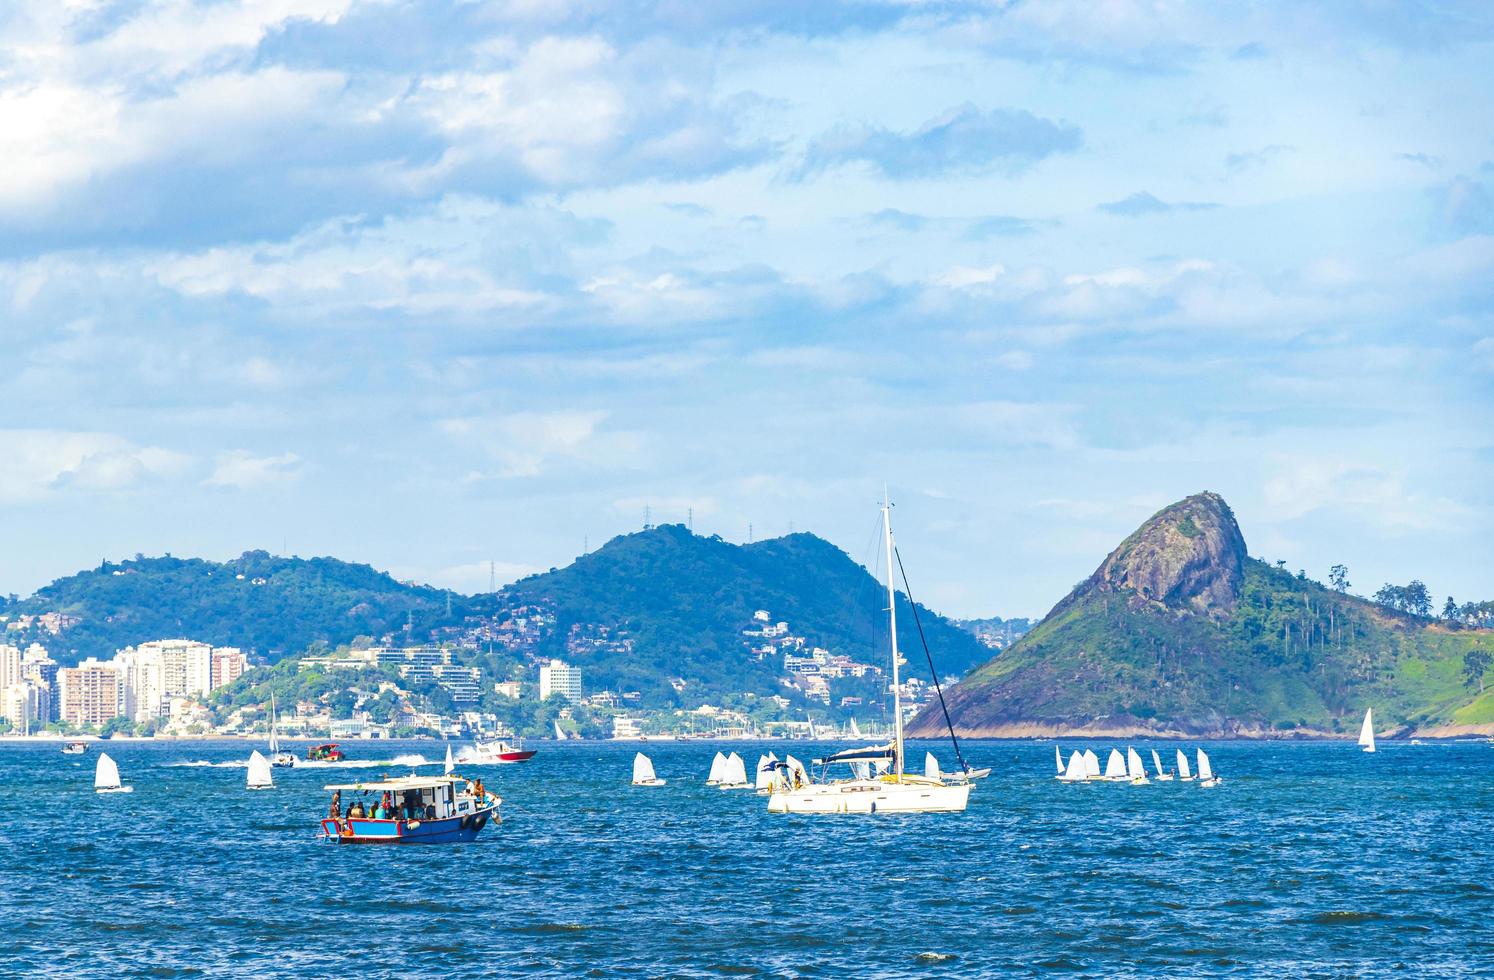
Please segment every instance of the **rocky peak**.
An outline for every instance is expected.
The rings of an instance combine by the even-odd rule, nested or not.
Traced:
[[[1127,591],[1141,601],[1216,616],[1231,613],[1239,595],[1248,551],[1234,515],[1222,497],[1211,491],[1188,497],[1161,510],[1146,521],[1110,554],[1091,578],[1089,584],[1102,591]]]

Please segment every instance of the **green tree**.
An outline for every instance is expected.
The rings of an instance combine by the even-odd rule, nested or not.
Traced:
[[[1442,613],[1442,618],[1450,622],[1457,622],[1459,615],[1459,608],[1453,597],[1448,596],[1445,603]]]
[[[1485,673],[1494,662],[1494,657],[1487,651],[1480,648],[1476,648],[1464,654],[1463,663],[1463,671],[1466,685],[1471,686],[1476,682],[1482,695],[1484,689],[1483,677]]]
[[[1348,570],[1346,566],[1342,564],[1336,564],[1330,567],[1329,578],[1330,586],[1335,590],[1341,592],[1347,592],[1351,585],[1348,579]]]

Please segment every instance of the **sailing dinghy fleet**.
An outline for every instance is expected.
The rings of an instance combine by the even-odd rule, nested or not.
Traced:
[[[1202,748],[1196,749],[1197,777],[1190,768],[1188,757],[1181,748],[1176,750],[1176,769],[1174,773],[1166,770],[1156,749],[1150,751],[1154,772],[1149,776],[1140,754],[1129,746],[1123,755],[1118,748],[1112,748],[1102,773],[1097,753],[1087,749],[1075,749],[1065,765],[1061,751],[1055,746],[1056,779],[1065,782],[1122,782],[1134,785],[1146,785],[1152,782],[1197,782],[1203,789],[1219,786],[1220,779],[1213,771],[1210,759]]]

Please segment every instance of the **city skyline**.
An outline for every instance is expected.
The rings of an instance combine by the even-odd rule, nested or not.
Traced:
[[[1493,597],[1494,409],[1494,17],[1485,6],[1210,8],[1175,5],[765,4],[711,12],[585,4],[471,6],[311,1],[237,8],[15,5],[0,17],[0,302],[6,306],[0,591],[27,594],[57,577],[141,552],[227,558],[249,549],[343,558],[467,593],[557,565],[645,522],[679,522],[736,541],[811,530],[865,563],[884,481],[919,600],[950,616],[1041,616],[1150,513],[1193,492],[1216,490],[1234,507],[1252,554],[1322,579],[1341,562],[1359,593],[1416,578],[1462,602]]]

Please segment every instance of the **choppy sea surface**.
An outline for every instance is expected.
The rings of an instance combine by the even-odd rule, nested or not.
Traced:
[[[647,743],[665,788],[629,787],[633,744],[541,743],[532,763],[469,770],[503,797],[503,822],[469,845],[345,847],[316,839],[328,782],[410,771],[413,754],[439,760],[441,743],[348,743],[353,760],[401,765],[276,770],[277,789],[253,794],[243,788],[248,742],[92,744],[87,756],[63,756],[54,744],[0,744],[0,908],[0,974],[20,976],[252,976],[352,978],[462,976],[712,977],[1121,976],[1494,976],[1494,744],[1386,744],[1369,756],[1349,744],[1204,743],[1224,783],[1212,791],[1182,783],[1068,785],[1053,780],[1053,742],[966,742],[972,763],[994,767],[962,815],[770,817],[762,797],[702,785],[718,743]],[[101,747],[115,758],[134,794],[95,795],[92,770]],[[834,747],[801,743],[737,743],[749,766],[769,748],[808,759]],[[1145,757],[1154,744],[1171,766],[1173,743],[1135,742]],[[931,746],[951,766],[947,745],[912,743],[910,759]]]

